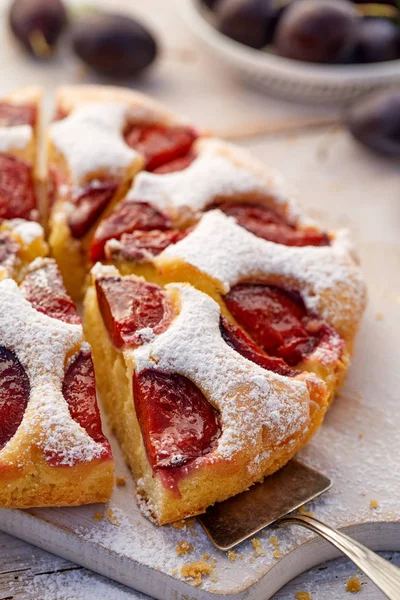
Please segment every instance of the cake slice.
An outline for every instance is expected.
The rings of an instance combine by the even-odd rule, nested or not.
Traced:
[[[50,207],[50,234],[49,241],[52,253],[59,265],[68,291],[76,299],[80,298],[88,267],[88,253],[93,234],[99,221],[107,216],[125,195],[136,173],[143,168],[153,171],[188,154],[195,137],[193,130],[183,125],[159,104],[138,93],[120,88],[96,86],[64,86],[57,92],[55,121],[50,125],[48,132],[48,167],[50,183],[49,203]]]
[[[308,440],[320,424],[327,407],[328,393],[326,385],[313,374],[282,366],[281,373],[271,371],[274,360],[255,344],[243,330],[221,313],[220,306],[211,298],[188,284],[171,284],[163,288],[134,276],[121,276],[116,268],[98,265],[92,270],[92,281],[85,298],[85,332],[92,346],[98,385],[110,423],[116,433],[136,480],[140,507],[159,525],[203,512],[208,506],[240,492],[287,462]]]
[[[40,104],[42,93],[40,89],[35,87],[27,87],[16,91],[0,99],[0,220],[18,218],[38,220],[40,209],[38,184],[37,180],[38,168],[38,153],[37,148],[40,129]]]
[[[113,485],[113,460],[109,443],[103,434],[96,399],[96,386],[90,346],[83,339],[82,325],[74,304],[65,291],[55,260],[39,258],[30,264],[20,285],[8,277],[0,281],[0,507],[22,508],[45,506],[65,506],[107,501],[110,497]]]

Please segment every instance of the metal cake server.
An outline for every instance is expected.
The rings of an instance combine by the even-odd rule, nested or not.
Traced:
[[[332,483],[326,476],[296,460],[292,460],[283,468],[259,484],[253,486],[245,492],[209,508],[198,520],[213,543],[220,550],[228,550],[270,525],[275,524],[276,526],[297,525],[305,527],[322,536],[355,563],[377,586],[390,600],[400,600],[400,569],[390,563],[352,538],[308,515],[292,512],[331,488]]]

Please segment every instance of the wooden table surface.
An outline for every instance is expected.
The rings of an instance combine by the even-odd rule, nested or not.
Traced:
[[[269,98],[255,90],[246,88],[206,55],[182,22],[179,5],[187,0],[148,0],[134,3],[130,0],[98,0],[96,4],[119,9],[140,15],[156,32],[164,44],[159,62],[147,77],[130,84],[158,98],[179,112],[183,112],[200,126],[213,129],[217,134],[235,140],[273,160],[275,150],[286,154],[290,173],[314,216],[320,216],[328,225],[331,216],[318,215],[318,207],[307,199],[307,185],[312,185],[313,174],[296,171],[296,161],[300,153],[313,152],[319,154],[318,177],[333,177],[329,169],[335,168],[336,188],[340,191],[341,168],[348,171],[352,166],[346,161],[340,162],[344,147],[349,148],[358,161],[365,160],[366,169],[371,167],[371,157],[357,148],[343,131],[336,132],[325,124],[339,116],[334,109],[300,106]],[[124,587],[0,532],[0,600],[49,600],[66,599],[70,600],[145,599],[144,595]],[[49,64],[39,64],[27,58],[15,45],[6,31],[6,17],[7,2],[3,1],[0,7],[0,94],[21,85],[40,83],[50,92],[61,82],[99,82],[94,76],[84,72],[79,64],[64,50],[56,60]],[[360,597],[366,600],[381,600],[384,596],[344,558],[318,567],[292,581],[274,596],[274,600],[290,600],[300,591],[310,591],[313,600],[343,600],[349,597],[346,587],[346,579],[357,574],[362,582]],[[378,177],[389,177],[392,183],[399,175],[398,163],[387,163],[377,158],[373,166]],[[334,219],[330,224],[336,226],[346,219],[345,211],[332,207]],[[400,567],[400,553],[385,555]],[[334,157],[331,161],[323,160],[327,153]],[[70,4],[80,4],[79,0],[72,0]]]

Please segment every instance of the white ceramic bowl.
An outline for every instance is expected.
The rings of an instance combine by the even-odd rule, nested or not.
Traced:
[[[202,7],[200,0],[180,0],[179,5],[188,24],[193,32],[209,51],[234,73],[238,74],[241,78],[262,88],[268,92],[294,101],[330,104],[345,104],[366,92],[379,87],[400,84],[400,60],[372,64],[352,65],[323,65],[303,62],[287,59],[268,52],[253,49],[237,42],[218,32],[207,17],[211,13]]]

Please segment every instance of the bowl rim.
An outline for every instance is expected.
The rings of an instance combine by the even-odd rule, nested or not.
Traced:
[[[293,80],[308,79],[320,83],[334,83],[340,78],[342,83],[357,83],[357,81],[384,80],[389,77],[400,77],[400,59],[383,62],[360,64],[349,64],[339,65],[310,63],[303,61],[299,61],[279,56],[265,51],[254,49],[231,39],[218,31],[204,18],[201,8],[201,0],[186,0],[178,2],[181,10],[194,31],[205,42],[231,62],[232,60],[265,72],[274,73],[281,78],[289,78]]]

